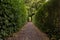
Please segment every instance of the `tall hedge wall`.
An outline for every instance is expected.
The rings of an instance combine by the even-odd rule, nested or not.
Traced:
[[[60,38],[60,7],[59,3],[60,1],[58,0],[50,0],[50,1],[44,4],[38,11],[35,16],[35,23],[37,27],[38,25],[38,28],[47,34],[50,39],[50,40],[54,39],[52,40],[59,40]]]
[[[6,37],[8,37],[8,36],[13,34],[13,33],[18,31],[20,27],[21,29],[22,25],[24,25],[26,21],[26,15],[27,17],[26,12],[26,10],[24,6],[25,6],[24,3],[24,1],[22,0],[0,0],[0,40],[2,40]]]

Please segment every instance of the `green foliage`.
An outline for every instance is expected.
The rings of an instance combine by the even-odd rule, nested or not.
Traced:
[[[6,37],[8,37],[8,36],[13,34],[13,33],[18,31],[20,27],[21,29],[22,25],[24,25],[26,21],[26,11],[24,10],[26,10],[24,6],[25,6],[23,0],[0,0],[0,40],[2,39],[2,40]]]
[[[59,3],[60,1],[58,0],[51,0],[45,4],[41,7],[40,8],[36,14],[35,17],[35,23],[38,27],[40,29],[47,34],[50,39],[51,40],[53,37],[54,39],[55,40],[59,40],[60,38],[60,20],[59,22],[60,18],[60,13],[59,15],[60,11],[59,13],[60,8],[58,7],[60,7]]]

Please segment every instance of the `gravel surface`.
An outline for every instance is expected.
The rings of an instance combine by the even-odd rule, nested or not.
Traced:
[[[14,33],[13,37],[9,37],[8,39],[5,40],[49,40],[49,39],[46,34],[45,34],[38,29],[32,22],[28,22],[19,32],[15,33]]]

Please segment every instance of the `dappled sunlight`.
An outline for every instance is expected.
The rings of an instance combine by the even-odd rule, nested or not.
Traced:
[[[49,0],[46,0],[47,3]]]

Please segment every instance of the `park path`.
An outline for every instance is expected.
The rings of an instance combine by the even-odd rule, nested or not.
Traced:
[[[42,32],[36,27],[35,26],[32,22],[28,22],[21,30],[13,35],[14,36],[7,39],[8,40],[49,40],[47,36],[47,35]]]

